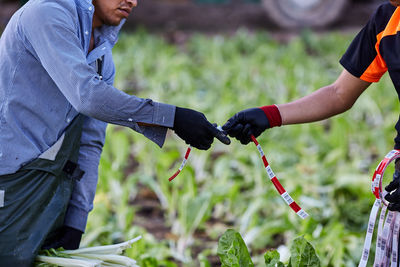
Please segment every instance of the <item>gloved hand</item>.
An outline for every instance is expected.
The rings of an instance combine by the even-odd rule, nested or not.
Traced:
[[[386,195],[385,198],[389,202],[388,209],[391,211],[400,211],[400,170],[398,169],[398,165],[400,165],[400,161],[396,161],[396,167],[395,171],[393,175],[393,180],[390,184],[385,187],[385,190],[390,193]]]
[[[174,130],[176,134],[188,144],[194,147],[202,150],[206,150],[210,148],[214,138],[215,137],[223,143],[229,145],[231,140],[221,131],[220,131],[207,120],[204,114],[194,110],[185,108],[176,107],[174,125],[172,129]]]
[[[257,137],[264,131],[269,128],[282,125],[282,119],[278,108],[275,104],[258,108],[252,108],[241,111],[237,113],[232,117],[223,125],[222,129],[228,134],[232,137],[234,137],[239,140],[243,144],[248,144],[251,140],[251,135]]]
[[[270,128],[270,124],[268,119],[263,110],[259,108],[250,108],[237,113],[232,117],[223,125],[222,129],[230,136],[235,138],[239,140],[243,144],[248,144],[251,140],[251,135],[258,136],[264,131],[268,128]]]
[[[52,248],[56,249],[62,247],[65,249],[78,249],[81,239],[83,232],[80,232],[82,231],[67,226],[63,226],[62,228],[58,230],[58,233],[54,236],[50,242],[43,245],[42,249],[48,249]]]

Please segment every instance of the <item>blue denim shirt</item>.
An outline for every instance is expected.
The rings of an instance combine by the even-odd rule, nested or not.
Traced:
[[[160,103],[126,94],[112,86],[115,72],[111,49],[116,43],[118,33],[123,23],[116,27],[106,25],[94,31],[95,48],[88,53],[90,41],[94,8],[90,0],[32,0],[14,14],[0,38],[0,175],[14,173],[22,166],[36,158],[56,142],[69,124],[78,113],[87,115],[82,136],[79,163],[86,175],[77,183],[66,215],[65,224],[83,231],[86,226],[87,215],[92,208],[97,181],[99,160],[105,138],[105,130],[107,123],[130,127],[162,147],[168,127],[173,127],[175,106]],[[103,63],[102,80],[97,73],[95,67],[96,59],[104,57]],[[137,121],[158,126],[138,126]]]

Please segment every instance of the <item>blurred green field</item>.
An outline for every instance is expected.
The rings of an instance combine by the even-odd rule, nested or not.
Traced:
[[[171,184],[168,179],[178,168],[187,145],[171,132],[162,149],[132,130],[109,125],[100,168],[100,174],[94,210],[90,214],[87,230],[82,245],[107,244],[129,239],[139,234],[145,237],[127,252],[143,266],[218,266],[217,240],[229,227],[239,231],[243,237],[257,266],[263,266],[263,255],[267,249],[277,249],[283,253],[295,237],[303,235],[315,246],[323,266],[357,266],[360,257],[370,210],[374,199],[370,191],[370,180],[377,164],[393,146],[394,126],[398,118],[398,99],[387,74],[380,83],[372,85],[359,99],[350,111],[325,121],[310,124],[286,126],[269,130],[258,138],[277,177],[295,200],[310,214],[310,218],[303,221],[285,204],[267,177],[257,150],[253,144],[244,146],[235,140],[229,147],[216,141],[209,151],[193,150],[185,169]],[[342,69],[338,61],[356,33],[330,33],[318,35],[306,31],[286,43],[279,43],[265,32],[250,32],[243,30],[231,35],[209,35],[193,34],[183,45],[168,44],[162,36],[138,30],[120,35],[120,40],[113,52],[117,70],[115,86],[137,96],[171,104],[196,109],[204,113],[211,122],[222,124],[236,112],[245,108],[290,101],[307,94],[334,81]]]

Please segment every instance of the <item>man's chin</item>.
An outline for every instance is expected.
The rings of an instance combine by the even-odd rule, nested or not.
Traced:
[[[108,26],[119,26],[122,20],[123,19],[118,19],[114,20],[111,21],[111,20],[105,22],[104,24]]]

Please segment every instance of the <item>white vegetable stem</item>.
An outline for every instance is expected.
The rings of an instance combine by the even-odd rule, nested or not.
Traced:
[[[104,262],[122,265],[123,266],[130,266],[128,267],[136,266],[136,261],[128,257],[123,256],[119,255],[112,255],[98,254],[94,254],[88,253],[90,254],[79,254],[79,257],[86,258],[94,259],[96,260],[100,260]]]
[[[143,237],[139,236],[135,238],[118,244],[102,246],[93,247],[77,249],[78,250],[67,250],[61,252],[70,255],[87,254],[121,254],[125,249],[130,248],[133,243],[136,242],[142,238]]]
[[[78,267],[94,267],[101,266],[102,261],[98,260],[92,260],[88,261],[87,259],[75,259],[58,257],[42,256],[41,257],[40,255],[36,257],[36,261],[38,261],[42,262],[59,266]]]

